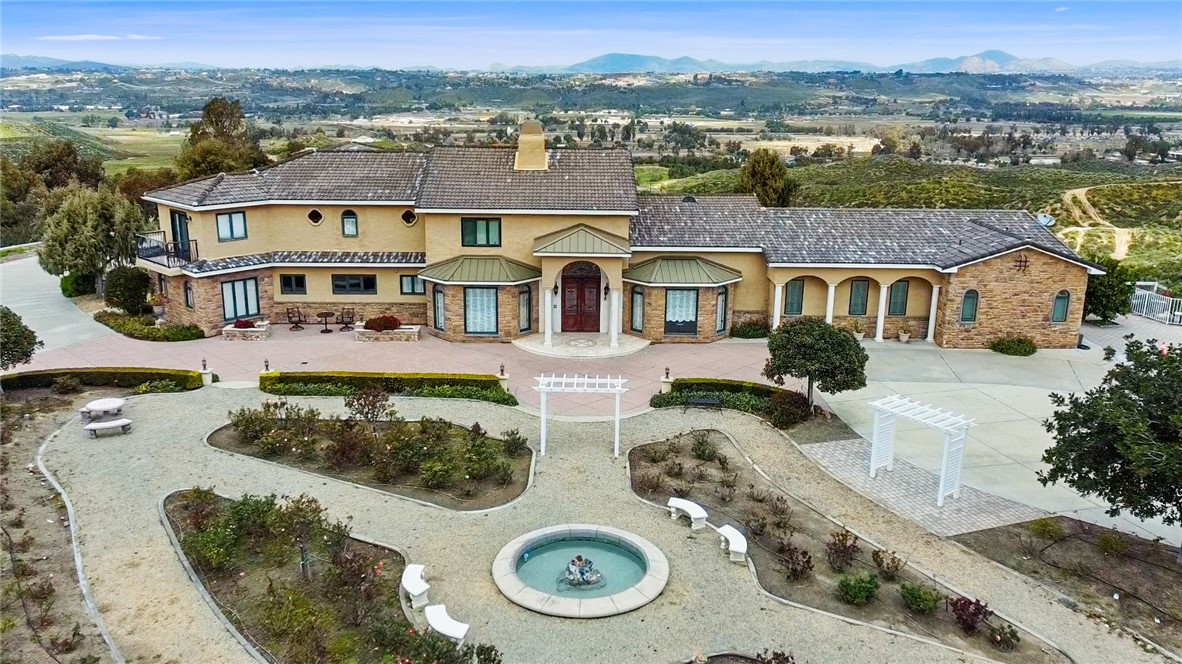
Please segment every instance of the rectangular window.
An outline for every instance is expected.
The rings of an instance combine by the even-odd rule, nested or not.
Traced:
[[[444,308],[445,304],[444,292],[442,286],[436,285],[433,290],[433,323],[435,328],[439,330],[444,330],[445,326],[445,312]]]
[[[890,286],[889,295],[888,316],[906,316],[907,304],[909,285],[909,281],[897,281]]]
[[[964,294],[963,298],[961,315],[960,319],[962,323],[968,323],[975,322],[977,318],[977,314],[979,295],[977,290],[969,290]]]
[[[221,286],[222,290],[224,320],[233,320],[255,316],[259,316],[258,286],[256,277],[248,279],[223,282]]]
[[[183,293],[184,303],[186,307],[191,309],[194,308],[194,296],[191,282],[185,281],[183,285]]]
[[[400,292],[404,295],[425,295],[425,283],[419,277],[411,275],[404,275],[400,277]]]
[[[358,217],[350,212],[347,212],[342,215],[342,233],[344,237],[358,237],[359,233],[358,222]]]
[[[465,309],[464,314],[466,334],[496,335],[498,331],[497,322],[498,318],[497,305],[497,289],[486,287],[465,287],[464,292],[464,299]]]
[[[528,286],[524,286],[519,291],[519,331],[524,332],[528,331],[532,329],[532,289]]]
[[[667,289],[666,294],[666,311],[665,334],[696,334],[698,327],[698,289]]]
[[[478,247],[482,246],[495,247],[501,246],[501,218],[461,218],[462,232],[462,245],[466,247]]]
[[[306,286],[306,276],[302,274],[280,274],[281,294],[290,295],[304,295],[307,293]]]
[[[638,332],[643,332],[644,316],[645,312],[644,293],[641,288],[637,287],[632,290],[631,311],[631,330]]]
[[[725,286],[719,288],[716,306],[716,332],[721,333],[725,332],[727,324],[727,310],[728,290]]]
[[[218,214],[216,217],[218,240],[220,242],[240,240],[247,238],[247,229],[245,212],[233,212],[229,213]]]
[[[788,282],[786,286],[787,290],[787,295],[785,302],[784,314],[788,316],[798,316],[802,315],[803,308],[804,284],[804,280],[796,279]]]
[[[851,281],[850,290],[850,301],[848,311],[848,315],[859,316],[866,315],[867,309],[869,286],[869,280],[860,279]]]
[[[334,295],[354,295],[358,294],[369,295],[373,295],[377,294],[376,275],[332,275],[332,287]]]

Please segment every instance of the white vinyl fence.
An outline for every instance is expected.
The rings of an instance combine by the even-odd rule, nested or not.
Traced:
[[[1182,326],[1182,298],[1170,297],[1160,292],[1160,288],[1156,282],[1137,282],[1131,303],[1133,314],[1171,325],[1177,325]]]

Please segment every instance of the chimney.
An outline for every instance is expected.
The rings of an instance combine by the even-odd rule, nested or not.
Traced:
[[[548,163],[544,135],[542,126],[537,120],[526,120],[522,124],[520,129],[514,167],[515,170],[548,170]]]

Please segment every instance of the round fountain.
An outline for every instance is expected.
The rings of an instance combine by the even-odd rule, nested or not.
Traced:
[[[632,611],[652,601],[663,591],[669,576],[668,561],[662,552],[646,539],[616,528],[585,524],[568,524],[539,529],[520,536],[503,547],[493,563],[493,578],[500,591],[513,602],[527,609],[548,615],[572,618],[599,618]]]

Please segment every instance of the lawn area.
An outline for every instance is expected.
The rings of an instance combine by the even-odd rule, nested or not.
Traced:
[[[644,187],[669,179],[668,173],[669,169],[667,167],[651,165],[638,165],[634,168],[638,187]]]
[[[116,154],[111,158],[104,161],[104,167],[109,174],[123,173],[133,166],[142,170],[152,170],[171,166],[176,156],[180,151],[186,138],[185,134],[173,135],[159,129],[131,127],[86,127],[79,130],[112,149]]]

